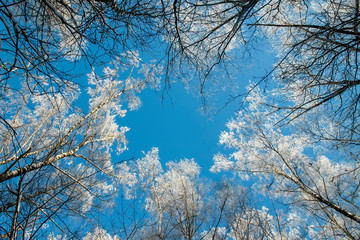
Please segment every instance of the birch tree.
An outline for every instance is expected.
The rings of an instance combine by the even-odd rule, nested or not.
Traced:
[[[359,114],[357,108],[359,97],[358,55],[359,41],[358,31],[359,25],[359,1],[307,1],[305,2],[282,2],[278,5],[274,4],[267,5],[260,14],[265,13],[257,25],[267,33],[272,38],[271,42],[279,55],[280,60],[274,70],[274,77],[284,91],[292,91],[282,102],[278,102],[274,108],[278,110],[292,109],[292,111],[284,111],[284,123],[313,109],[321,105],[325,106],[324,110],[332,113],[333,122],[341,126],[337,135],[330,138],[340,144],[357,144],[359,134],[358,123]]]
[[[75,62],[91,66],[102,65],[107,58],[114,59],[126,50],[136,47],[151,51],[152,47],[162,43],[167,54],[166,66],[167,80],[177,75],[185,82],[205,96],[223,83],[214,78],[228,68],[229,73],[234,70],[229,63],[236,64],[239,59],[231,60],[246,53],[250,55],[253,48],[260,47],[257,43],[257,39],[265,36],[275,47],[278,54],[278,64],[270,72],[269,77],[275,76],[279,81],[286,82],[291,89],[296,84],[300,93],[307,94],[303,101],[292,107],[296,115],[322,104],[330,105],[344,97],[348,99],[338,112],[346,111],[339,121],[346,122],[344,118],[354,118],[356,112],[352,111],[357,101],[357,60],[359,13],[359,2],[355,0],[345,2],[340,0],[322,1],[309,0],[303,1],[260,1],[256,0],[224,1],[209,0],[205,1],[169,1],[154,2],[143,0],[134,1],[54,1],[10,1],[0,3],[2,14],[1,21],[1,87],[10,87],[9,81],[19,74],[24,76],[30,88],[45,89],[37,75],[47,75],[43,80],[59,87],[64,86],[62,79],[69,79],[69,74],[73,77],[78,73],[69,71]],[[303,82],[296,79],[308,79]],[[70,66],[64,67],[63,62]],[[211,78],[213,72],[215,76]]]
[[[198,181],[199,173],[199,166],[192,160],[185,159],[178,162],[167,162],[168,171],[164,171],[159,160],[158,148],[153,148],[151,151],[147,152],[143,158],[136,161],[134,166],[123,167],[123,169],[128,171],[122,173],[124,181],[123,182],[127,188],[127,198],[135,197],[140,198],[142,193],[144,198],[143,206],[148,214],[148,221],[146,226],[139,230],[135,238],[166,239],[174,239],[178,238],[193,239],[198,233],[200,227],[206,219],[204,196],[204,186]],[[129,165],[125,162],[124,165]]]
[[[267,42],[271,44],[276,55],[276,65],[268,70],[268,74],[263,77],[263,81],[274,78],[290,90],[296,90],[297,100],[292,106],[275,106],[281,109],[292,107],[293,112],[288,116],[289,120],[323,104],[336,113],[339,123],[343,123],[351,131],[357,131],[358,81],[359,13],[359,0],[349,1],[334,0],[328,1],[307,0],[303,1],[280,1],[276,0],[264,1],[245,1],[174,1],[166,19],[169,23],[166,34],[169,47],[169,62],[180,74],[192,68],[196,77],[185,75],[184,79],[191,83],[196,82],[190,87],[198,89],[205,98],[207,93],[211,93],[215,85],[224,87],[224,79],[228,79],[240,66],[236,65],[244,54],[251,55],[257,48],[263,51],[262,45]],[[220,74],[227,70],[229,74],[225,78]],[[229,98],[234,101],[236,94]],[[240,93],[238,97],[244,96]]]
[[[251,198],[252,194],[250,190],[236,182],[225,179],[217,182],[204,179],[200,176],[200,168],[194,160],[184,159],[176,162],[171,161],[166,163],[166,168],[162,167],[156,147],[150,151],[146,152],[144,157],[134,162],[122,163],[122,182],[125,186],[125,196],[130,199],[135,199],[139,200],[136,208],[127,215],[126,211],[121,212],[117,217],[123,219],[132,219],[128,223],[115,227],[114,235],[130,239],[255,239],[272,239],[287,238],[292,239],[297,236],[306,236],[308,231],[300,232],[299,227],[308,224],[295,214],[283,213],[278,212],[277,216],[272,214],[268,208],[254,204]],[[279,228],[278,222],[280,218],[291,219],[292,223],[283,225]],[[133,221],[132,214],[139,216],[137,221]]]
[[[131,49],[135,46],[139,49],[149,43],[154,36],[156,23],[152,20],[159,11],[157,4],[150,1],[129,1],[125,2],[105,1],[68,1],[46,0],[42,1],[1,1],[0,6],[1,16],[0,20],[1,28],[1,87],[5,89],[16,74],[24,75],[22,81],[26,81],[29,85],[31,91],[34,83],[40,84],[35,89],[40,91],[42,84],[49,83],[61,86],[65,84],[61,81],[69,79],[69,75],[74,77],[76,73],[69,71],[73,66],[68,64],[72,62],[86,61],[88,65],[95,67],[104,64],[107,58],[114,59],[123,52]],[[37,75],[47,76],[43,79],[38,79]],[[64,67],[65,62],[69,67]]]
[[[29,94],[53,94],[62,93],[67,90],[72,83],[83,85],[86,72],[93,68],[103,68],[111,61],[117,61],[121,59],[122,53],[135,49],[145,49],[154,39],[159,37],[157,33],[158,25],[154,18],[161,13],[158,3],[150,1],[98,1],[94,0],[82,1],[40,0],[42,1],[0,1],[0,98],[5,98],[9,89],[13,89]],[[0,122],[9,129],[14,130],[4,115],[0,115]],[[50,96],[49,99],[56,97]]]
[[[118,172],[117,161],[112,160],[112,154],[120,155],[126,148],[127,142],[125,135],[129,128],[119,125],[119,119],[125,117],[127,110],[137,109],[141,103],[137,95],[141,91],[147,86],[156,87],[161,69],[157,69],[147,65],[139,66],[139,58],[134,58],[134,52],[124,53],[122,58],[105,68],[101,75],[94,69],[88,76],[89,87],[86,94],[90,96],[88,102],[88,111],[81,110],[74,104],[81,96],[81,91],[76,85],[66,81],[66,91],[51,94],[27,93],[25,86],[23,93],[7,90],[5,96],[2,100],[2,114],[6,117],[6,121],[12,125],[13,131],[2,125],[1,129],[0,202],[0,233],[2,237],[11,239],[20,238],[33,238],[42,234],[49,225],[68,236],[76,237],[71,220],[65,216],[85,217],[87,213],[101,201],[102,206],[111,205],[111,196],[116,190],[116,183],[121,177]],[[52,92],[52,86],[48,86]]]
[[[255,181],[258,194],[267,196],[275,202],[285,204],[289,209],[294,211],[302,219],[307,219],[307,228],[300,228],[299,232],[303,231],[308,232],[310,238],[329,239],[344,238],[355,239],[359,238],[359,192],[358,188],[359,182],[359,149],[357,145],[343,145],[334,147],[332,140],[315,139],[312,133],[320,131],[324,134],[333,135],[343,128],[334,121],[331,111],[327,113],[320,106],[315,110],[298,118],[287,125],[279,127],[278,123],[284,117],[280,114],[272,112],[272,108],[267,103],[272,103],[272,98],[263,94],[258,89],[249,96],[249,105],[247,110],[238,112],[236,118],[227,123],[228,130],[221,133],[219,142],[233,151],[228,155],[219,153],[215,156],[212,171],[234,171],[242,181]],[[274,89],[274,95],[281,95],[280,89]],[[276,207],[281,210],[281,204]],[[285,96],[292,93],[285,92]]]

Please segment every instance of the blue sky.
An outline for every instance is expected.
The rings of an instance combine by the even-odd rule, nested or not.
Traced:
[[[171,101],[167,96],[161,104],[161,93],[155,93],[149,90],[144,92],[141,96],[143,104],[139,110],[128,113],[124,120],[126,125],[131,129],[127,134],[129,142],[128,146],[129,150],[127,154],[132,154],[138,157],[141,151],[147,151],[154,147],[158,147],[160,152],[161,161],[178,160],[184,158],[194,158],[201,166],[203,170],[208,170],[212,163],[212,155],[218,152],[220,148],[217,143],[219,133],[225,129],[225,123],[232,115],[233,111],[224,111],[212,119],[210,119],[199,111],[201,106],[200,99],[186,92],[180,85],[171,89]]]
[[[210,176],[209,170],[213,163],[212,156],[220,151],[224,152],[223,147],[218,145],[220,131],[227,130],[225,125],[230,118],[234,116],[235,112],[239,107],[239,101],[235,101],[227,106],[216,115],[210,118],[202,113],[200,109],[202,105],[200,97],[187,92],[181,83],[174,83],[169,92],[169,97],[166,93],[162,102],[162,91],[157,93],[149,89],[146,90],[140,94],[142,105],[139,110],[128,112],[121,124],[129,127],[130,131],[126,133],[129,141],[128,150],[119,157],[125,157],[125,159],[133,157],[136,159],[142,156],[141,151],[145,152],[149,150],[153,147],[158,147],[161,160],[163,163],[173,160],[179,160],[185,158],[194,158],[201,167],[203,175]],[[253,77],[261,77],[265,72],[266,66],[272,63],[270,55],[260,53],[254,56],[252,66],[258,66],[247,69],[238,76],[239,90],[243,93],[250,80],[255,81]],[[223,106],[228,98],[229,92],[220,92],[221,96],[217,96],[216,106],[219,107]]]

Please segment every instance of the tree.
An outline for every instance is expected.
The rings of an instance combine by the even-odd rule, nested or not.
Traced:
[[[64,216],[86,217],[86,213],[100,201],[102,206],[109,202],[111,195],[116,191],[115,183],[121,177],[118,173],[117,162],[112,161],[111,152],[119,154],[126,149],[127,141],[124,134],[130,129],[124,126],[120,127],[117,123],[118,119],[125,116],[127,110],[122,105],[127,103],[130,110],[137,109],[141,103],[136,94],[149,85],[156,87],[161,69],[146,65],[139,68],[139,59],[134,57],[134,53],[123,54],[122,59],[105,68],[101,77],[94,69],[88,76],[89,86],[87,93],[90,97],[88,104],[89,109],[87,114],[72,104],[80,97],[80,90],[70,82],[66,82],[67,88],[60,93],[46,94],[28,93],[25,86],[23,92],[19,93],[7,89],[6,96],[2,99],[2,106],[6,106],[1,112],[7,122],[11,124],[13,131],[2,125],[0,133],[1,139],[0,189],[1,193],[0,202],[0,218],[1,224],[0,233],[2,237],[13,239],[17,237],[33,238],[46,232],[46,226],[51,224],[67,235],[76,237],[76,232],[72,232],[72,227],[69,221],[63,220]],[[131,75],[138,68],[137,77]],[[127,74],[127,79],[122,78]]]
[[[82,239],[85,240],[99,240],[97,239],[106,240],[121,240],[116,235],[113,237],[104,230],[97,227],[94,231],[95,232],[90,232]]]
[[[233,88],[236,82],[231,80],[234,73],[239,67],[238,61],[240,57],[248,53],[246,48],[250,31],[244,29],[248,20],[253,18],[256,12],[255,8],[260,1],[254,0],[226,1],[218,1],[214,0],[204,1],[179,1],[175,0],[166,8],[168,13],[164,17],[166,23],[164,32],[168,44],[167,57],[167,72],[171,72],[171,76],[179,77],[186,87],[197,93],[200,93],[205,110],[209,110],[207,104],[212,95],[216,95],[218,89],[222,89],[229,86]]]
[[[162,1],[156,4],[149,1],[93,1],[68,2],[59,1],[25,1],[0,3],[2,14],[1,22],[3,26],[1,33],[2,51],[2,84],[4,88],[15,87],[7,82],[18,74],[24,76],[30,89],[44,90],[38,75],[44,76],[43,81],[49,81],[60,92],[65,80],[77,74],[68,70],[72,67],[71,62],[83,62],[90,66],[102,65],[109,58],[114,59],[125,50],[140,48],[150,50],[152,41],[163,39],[167,53],[166,74],[169,83],[170,78],[180,74],[182,80],[190,84],[195,80],[196,84],[189,86],[201,92],[204,101],[224,81],[216,82],[217,70],[233,70],[230,65],[237,64],[230,59],[245,52],[250,53],[251,47],[263,33],[272,42],[279,52],[278,63],[267,77],[274,76],[288,88],[297,87],[299,95],[304,99],[293,106],[276,106],[293,109],[290,119],[319,105],[324,104],[337,112],[338,121],[354,131],[356,127],[357,85],[357,54],[358,42],[359,4],[357,0],[344,2],[339,0],[325,1],[257,1],[253,0],[233,1]],[[346,119],[354,119],[352,126],[347,123]],[[58,63],[65,63],[70,66],[65,68]],[[215,77],[210,81],[212,73]],[[346,97],[345,103],[340,101]]]
[[[257,185],[257,192],[284,204],[288,208],[301,214],[299,218],[307,219],[309,228],[301,230],[309,232],[310,238],[329,239],[344,238],[357,239],[360,235],[359,188],[359,159],[358,148],[347,144],[332,150],[332,141],[314,139],[311,133],[320,130],[329,134],[338,132],[343,127],[335,124],[331,112],[326,115],[324,110],[319,106],[316,111],[300,116],[284,127],[276,127],[277,123],[284,117],[278,113],[271,113],[272,108],[265,104],[272,101],[271,96],[264,96],[258,89],[254,89],[249,97],[249,105],[247,111],[240,111],[235,119],[231,120],[227,125],[229,131],[224,131],[220,136],[220,143],[234,151],[227,156],[220,153],[213,158],[215,162],[212,171],[231,170],[238,174],[241,179],[255,181]],[[276,89],[275,94],[289,95],[293,92],[281,92],[281,89]]]
[[[318,228],[324,238],[341,236],[358,239],[358,181],[357,176],[359,149],[358,79],[359,15],[359,1],[334,1],[285,1],[203,2],[199,4],[184,3],[176,9],[183,9],[183,13],[191,19],[201,19],[198,28],[186,28],[191,24],[183,25],[182,17],[175,19],[176,25],[181,26],[174,28],[178,54],[184,58],[199,64],[199,71],[204,70],[204,77],[201,86],[208,81],[208,73],[228,57],[233,49],[232,40],[243,35],[244,30],[249,36],[260,36],[264,34],[272,44],[277,54],[277,65],[261,80],[270,84],[266,84],[269,97],[265,98],[258,93],[261,81],[249,88],[247,94],[248,105],[239,113],[237,118],[229,123],[229,131],[222,134],[220,142],[236,151],[227,157],[221,154],[215,157],[215,164],[213,170],[228,169],[243,172],[242,177],[249,175],[264,181],[268,178],[269,194],[279,200],[279,191],[287,194],[288,204],[307,209],[314,217],[314,229]],[[217,52],[217,45],[226,47],[212,58],[213,62],[198,60],[211,55],[201,55],[196,50],[202,53]],[[221,28],[230,29],[234,37],[219,38]],[[246,14],[226,14],[222,20],[221,14],[227,11]],[[235,20],[239,20],[238,28],[233,28]],[[244,37],[243,42],[248,42],[252,39]],[[330,153],[320,153],[319,148]],[[211,6],[215,6],[219,10],[212,10]],[[327,235],[329,228],[331,233]]]
[[[44,84],[52,84],[57,92],[61,92],[67,79],[77,82],[77,77],[81,74],[73,69],[83,65],[91,67],[101,66],[109,60],[113,60],[123,52],[134,48],[144,50],[151,51],[152,42],[158,45],[164,43],[164,49],[167,53],[166,74],[168,82],[179,73],[182,80],[193,80],[193,74],[209,75],[213,67],[220,62],[239,39],[237,34],[240,30],[249,13],[258,1],[231,2],[201,1],[167,1],[155,2],[146,0],[124,1],[114,1],[94,0],[65,2],[56,0],[47,1],[9,1],[0,3],[0,9],[3,15],[0,19],[1,27],[1,88],[15,88],[14,80],[23,75],[22,81],[26,81],[30,91],[46,91]],[[202,81],[200,90],[204,88],[206,81]],[[10,127],[2,118],[3,124]],[[201,93],[206,95],[205,90]],[[44,77],[39,79],[39,75]]]
[[[350,135],[353,131],[358,132],[357,114],[359,80],[358,75],[359,23],[359,1],[355,0],[345,2],[340,0],[322,1],[305,0],[301,1],[259,1],[245,0],[243,1],[174,1],[172,6],[173,14],[166,15],[169,23],[166,29],[170,45],[169,50],[169,63],[182,73],[192,68],[196,74],[196,83],[205,100],[217,78],[221,79],[220,86],[224,86],[224,78],[218,76],[216,69],[224,71],[229,67],[228,71],[234,71],[231,65],[236,65],[236,58],[247,52],[251,54],[252,47],[258,48],[257,39],[265,37],[273,46],[277,55],[277,63],[262,80],[268,80],[273,77],[287,89],[293,91],[297,99],[291,107],[285,104],[275,107],[280,109],[292,109],[291,114],[286,117],[287,121],[323,104],[336,113],[334,116],[340,124],[344,124],[344,133]],[[185,79],[189,80],[193,77],[189,76]]]
[[[211,182],[200,177],[200,168],[194,160],[185,159],[175,162],[167,162],[166,169],[162,168],[158,154],[158,149],[154,148],[147,152],[144,157],[133,162],[123,162],[122,181],[125,185],[124,194],[129,199],[138,199],[137,208],[130,212],[124,211],[115,217],[121,218],[122,225],[114,227],[114,235],[128,239],[254,239],[264,239],[293,238],[301,225],[307,224],[294,214],[285,213],[272,216],[268,208],[264,207],[259,208],[251,198],[252,194],[250,190],[235,182],[231,182],[227,179],[217,182]],[[292,223],[280,228],[278,224],[280,216],[286,218],[292,218]],[[138,220],[134,221],[131,216],[138,215]],[[132,219],[128,223],[122,219]]]
[[[306,1],[302,2],[283,2],[276,7],[276,11],[270,10],[275,8],[275,4],[270,5],[262,11],[268,12],[257,24],[260,28],[264,27],[266,32],[271,34],[273,44],[281,55],[280,60],[275,69],[274,76],[281,87],[285,90],[294,93],[283,99],[284,103],[279,102],[275,109],[281,110],[292,109],[284,114],[284,122],[289,121],[321,105],[325,106],[326,111],[333,112],[332,116],[335,123],[342,126],[339,130],[339,135],[331,137],[335,142],[349,144],[357,144],[359,136],[358,121],[359,116],[357,108],[359,97],[358,91],[359,79],[358,73],[359,23],[359,1]]]
[[[135,44],[138,48],[149,43],[154,34],[155,24],[152,19],[156,16],[158,6],[148,1],[131,1],[123,2],[101,1],[74,1],[70,2],[53,0],[47,1],[13,1],[1,2],[0,7],[2,13],[1,22],[2,26],[1,35],[2,57],[1,61],[2,89],[7,87],[7,81],[14,73],[23,75],[31,91],[33,84],[38,83],[37,90],[41,89],[42,83],[37,75],[47,76],[42,80],[61,86],[68,75],[67,71],[71,68],[65,68],[58,64],[85,59],[89,65],[95,67],[99,64],[104,64],[103,54],[113,59],[125,51],[132,49]]]
[[[209,72],[228,57],[234,49],[232,44],[236,37],[243,37],[241,42],[250,42],[251,38],[244,37],[242,30],[251,36],[259,36],[264,33],[274,47],[278,61],[274,68],[262,79],[267,81],[268,98],[264,98],[259,92],[260,82],[249,88],[246,99],[249,103],[228,126],[230,131],[222,133],[220,142],[236,151],[231,155],[216,155],[213,170],[230,169],[240,172],[243,178],[250,176],[267,183],[268,192],[272,198],[279,199],[280,193],[286,194],[286,203],[301,209],[305,208],[312,214],[315,227],[309,230],[309,234],[318,229],[324,238],[341,236],[358,239],[358,206],[357,176],[359,148],[358,81],[358,54],[359,1],[264,1],[224,2],[215,1],[192,5],[187,2],[177,8],[183,10],[184,15],[189,16],[188,23],[195,14],[201,23],[187,31],[190,24],[180,25],[186,21],[175,19],[180,27],[173,28],[178,35],[174,34],[178,54],[202,66],[199,71],[204,70],[204,76],[201,87],[208,81]],[[210,65],[207,61],[198,60],[211,55],[201,55],[196,50],[202,53],[219,53],[217,46],[224,46],[219,55],[214,54]],[[233,37],[219,37],[222,28],[229,29]],[[319,148],[331,152],[333,156],[319,152]],[[233,15],[227,14],[221,19],[222,14],[234,11]],[[211,10],[213,5],[217,10]],[[238,20],[239,25],[233,24]],[[329,229],[333,230],[328,236]],[[250,29],[245,31],[247,25]]]
[[[199,166],[192,160],[185,159],[178,162],[167,162],[168,171],[164,172],[160,163],[157,148],[154,148],[141,159],[134,162],[134,166],[130,167],[128,163],[124,163],[123,183],[127,185],[127,198],[140,198],[142,193],[144,198],[143,206],[148,214],[148,219],[146,226],[139,230],[135,238],[168,239],[176,239],[180,238],[193,239],[199,234],[199,229],[206,219],[207,215],[205,211],[208,204],[204,203],[205,191],[203,184],[198,180],[199,170]]]
[[[236,120],[229,122],[229,131],[221,134],[221,142],[237,151],[230,156],[216,155],[214,170],[231,169],[249,174],[264,182],[270,198],[279,199],[279,193],[285,193],[284,201],[295,209],[305,209],[310,215],[311,229],[293,234],[299,237],[315,232],[324,237],[359,237],[358,171],[359,141],[358,86],[359,0],[304,1],[257,1],[253,0],[235,1],[115,1],[97,0],[77,1],[43,0],[39,1],[1,1],[0,51],[0,98],[3,108],[0,113],[1,129],[1,163],[0,167],[1,235],[13,239],[21,233],[25,239],[45,232],[45,223],[50,221],[65,233],[69,224],[59,224],[60,214],[72,214],[83,215],[89,209],[81,204],[84,198],[99,198],[110,193],[113,176],[133,177],[124,171],[117,173],[117,168],[110,163],[110,154],[116,139],[120,149],[126,142],[124,136],[127,128],[118,128],[114,119],[125,114],[120,105],[124,95],[130,102],[129,109],[137,108],[139,101],[134,92],[140,91],[145,83],[153,82],[154,73],[145,68],[141,71],[151,79],[117,82],[116,77],[124,61],[122,53],[135,48],[151,47],[151,42],[161,39],[167,44],[166,81],[178,74],[190,83],[195,79],[197,88],[205,101],[211,84],[223,84],[211,78],[235,56],[247,51],[256,37],[265,35],[273,45],[278,56],[276,65],[262,81],[276,80],[267,87],[270,95],[266,100],[258,91],[259,82],[248,89],[248,109],[240,112]],[[159,238],[184,236],[189,239],[201,235],[199,229],[207,222],[209,227],[202,229],[209,236],[260,236],[271,237],[291,232],[279,218],[278,227],[274,228],[266,210],[261,211],[254,206],[229,222],[229,227],[222,232],[204,214],[202,184],[196,184],[197,173],[179,170],[181,164],[195,168],[196,163],[185,159],[182,163],[171,163],[166,173],[157,172],[162,166],[154,165],[155,169],[137,169],[144,195],[149,202],[149,213],[157,218],[143,231]],[[96,87],[88,92],[90,98],[88,114],[82,114],[73,103],[78,99],[79,85],[77,67],[86,65],[94,69],[88,79]],[[112,60],[114,68],[105,68],[104,77],[99,77],[95,69]],[[139,63],[136,51],[128,51],[126,56],[132,55],[130,63],[135,67]],[[249,227],[246,233],[237,229],[244,224]],[[180,187],[173,176],[182,180]],[[217,220],[226,212],[220,211]],[[332,156],[320,151],[331,151]],[[215,206],[226,206],[225,201]]]
[[[51,94],[62,93],[68,89],[68,85],[74,83],[81,84],[85,73],[78,70],[85,67],[90,69],[99,67],[103,68],[107,62],[121,60],[121,54],[130,51],[134,51],[134,47],[138,50],[145,46],[149,46],[153,39],[157,38],[157,24],[154,18],[161,13],[158,4],[151,1],[99,1],[95,0],[83,1],[40,0],[42,1],[0,1],[0,8],[1,13],[0,22],[0,98],[5,98],[7,89],[13,89],[33,94]],[[1,123],[10,129],[13,127],[0,115]]]

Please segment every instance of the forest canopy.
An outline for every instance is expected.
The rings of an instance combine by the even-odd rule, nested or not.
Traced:
[[[177,0],[145,1],[87,0],[83,1],[49,0],[0,1],[0,208],[0,238],[17,239],[280,239],[356,239],[360,238],[359,163],[360,150],[358,57],[360,40],[359,0],[265,0],[205,0],[183,1]],[[158,148],[146,149],[129,160],[122,156],[128,145],[126,119],[127,112],[141,108],[141,92],[148,88],[164,94],[177,82],[181,82],[185,88],[202,100],[202,107],[206,111],[220,89],[233,89],[226,103],[237,102],[240,108],[226,124],[227,129],[219,134],[219,143],[225,148],[214,156],[210,171],[219,175],[221,180],[210,180],[200,174],[200,166],[196,159],[160,160]],[[251,82],[246,89],[238,89],[239,83],[246,81],[236,74],[257,49],[265,48],[275,55],[274,63],[261,78]],[[99,214],[112,209],[112,219],[98,219]]]

